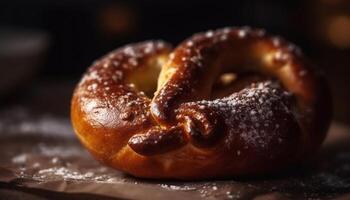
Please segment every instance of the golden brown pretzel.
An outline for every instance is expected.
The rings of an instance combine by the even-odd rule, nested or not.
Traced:
[[[227,28],[196,34],[182,43],[172,51],[169,45],[160,41],[153,41],[129,45],[116,50],[93,64],[86,73],[73,94],[71,112],[73,126],[81,141],[96,158],[110,166],[136,176],[151,178],[194,179],[263,174],[283,169],[294,163],[306,160],[317,150],[324,138],[330,121],[330,106],[328,90],[322,77],[310,65],[295,46],[277,37],[269,36],[261,30],[253,30],[249,28]]]

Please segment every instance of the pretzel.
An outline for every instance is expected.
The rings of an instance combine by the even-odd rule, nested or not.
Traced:
[[[95,62],[87,71],[74,91],[71,107],[71,116],[74,129],[80,140],[96,159],[112,167],[138,177],[179,179],[183,180],[217,178],[237,176],[251,176],[277,172],[287,168],[292,165],[308,161],[317,150],[324,139],[330,122],[330,97],[328,88],[323,76],[314,69],[296,46],[278,37],[266,34],[262,29],[240,28],[227,28],[195,34],[173,49],[164,41],[150,41],[128,45],[112,52]]]

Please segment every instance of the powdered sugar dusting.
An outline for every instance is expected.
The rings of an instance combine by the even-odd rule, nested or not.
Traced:
[[[211,108],[220,113],[225,120],[226,126],[231,127],[227,136],[225,143],[229,149],[231,147],[232,141],[238,137],[242,138],[249,147],[267,148],[267,147],[275,137],[278,137],[281,127],[278,120],[276,120],[276,113],[280,112],[287,113],[291,112],[287,99],[292,95],[282,91],[279,84],[271,81],[266,81],[264,82],[254,83],[249,87],[239,92],[227,97],[210,101],[205,100],[192,103]],[[242,152],[237,150],[236,154],[239,156]],[[282,137],[277,139],[282,143]]]

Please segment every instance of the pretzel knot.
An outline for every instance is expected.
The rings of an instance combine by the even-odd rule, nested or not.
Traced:
[[[255,175],[284,169],[292,164],[306,160],[317,150],[325,136],[330,120],[329,94],[324,79],[302,55],[298,48],[278,37],[267,35],[263,30],[244,28],[227,28],[196,34],[172,49],[169,44],[162,41],[149,41],[125,46],[114,51],[94,63],[85,74],[73,93],[71,112],[73,127],[80,140],[97,159],[115,168],[139,177],[185,179],[197,179],[232,176]]]

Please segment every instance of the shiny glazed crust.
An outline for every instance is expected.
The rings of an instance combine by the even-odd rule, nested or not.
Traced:
[[[277,172],[293,164],[305,161],[317,151],[325,136],[330,120],[330,99],[328,89],[323,78],[302,55],[299,49],[281,38],[268,35],[261,29],[241,28],[227,28],[197,34],[184,41],[173,50],[168,43],[160,41],[151,41],[129,45],[118,49],[95,62],[84,75],[74,92],[71,107],[71,116],[74,129],[84,146],[101,162],[135,176],[150,178],[166,178],[187,180],[263,174]],[[229,83],[217,81],[228,73],[235,73],[236,78]]]

